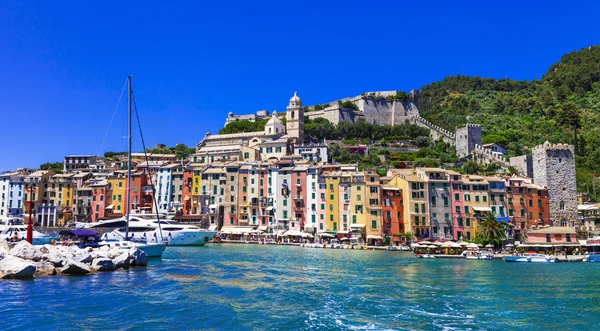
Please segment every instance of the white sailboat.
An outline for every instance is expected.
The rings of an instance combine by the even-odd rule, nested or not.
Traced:
[[[128,250],[133,247],[137,248],[145,252],[150,257],[161,257],[166,247],[166,242],[163,240],[161,232],[160,240],[155,240],[155,242],[151,242],[143,237],[129,236],[129,226],[131,207],[131,178],[132,150],[132,95],[131,76],[128,76],[128,164],[127,162],[128,171],[126,191],[125,223],[125,236],[119,240],[107,240],[100,243],[111,247]]]

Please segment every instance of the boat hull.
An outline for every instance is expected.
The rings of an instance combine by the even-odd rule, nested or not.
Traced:
[[[130,237],[134,240],[142,240],[148,243],[167,243],[171,246],[202,246],[209,242],[218,232],[213,231],[196,231],[190,230],[174,231],[170,232],[166,231],[162,231],[162,237],[159,230],[155,230],[142,233],[131,233]],[[124,235],[118,231],[113,231],[102,236],[106,240],[124,240]]]
[[[596,263],[600,263],[600,254],[589,254],[586,259],[588,263],[589,262]]]
[[[155,243],[152,243],[148,244],[136,244],[133,246],[141,250],[149,256],[147,257],[162,257],[163,253],[166,248],[166,244]]]
[[[528,257],[530,256],[506,256],[502,259],[507,262],[511,262],[532,263],[553,263],[557,261],[556,258],[552,258],[540,256]]]

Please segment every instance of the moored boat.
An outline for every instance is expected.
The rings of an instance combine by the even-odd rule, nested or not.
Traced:
[[[514,262],[535,263],[554,263],[559,261],[556,257],[551,257],[546,255],[535,253],[527,253],[522,255],[510,256],[503,256],[504,261],[509,262]]]
[[[587,240],[586,243],[586,249],[584,261],[593,263],[600,262],[600,237],[595,237],[597,238],[592,238]]]

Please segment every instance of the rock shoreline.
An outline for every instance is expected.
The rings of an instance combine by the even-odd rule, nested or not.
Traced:
[[[122,269],[127,269],[132,266],[147,266],[148,255],[135,247],[127,250],[105,246],[98,248],[80,248],[76,246],[56,246],[50,245],[34,246],[25,241],[21,241],[15,244],[10,244],[0,238],[0,279],[28,279],[39,276],[70,275],[86,275],[98,272],[111,271]]]

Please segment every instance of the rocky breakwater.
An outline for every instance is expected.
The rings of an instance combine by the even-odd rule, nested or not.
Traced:
[[[66,275],[84,275],[98,272],[129,268],[131,266],[147,266],[148,255],[135,247],[127,250],[105,246],[98,248],[81,248],[74,246],[54,246],[50,245],[34,246],[25,241],[21,241],[16,244],[10,244],[0,238],[0,279],[25,279],[37,276]]]

